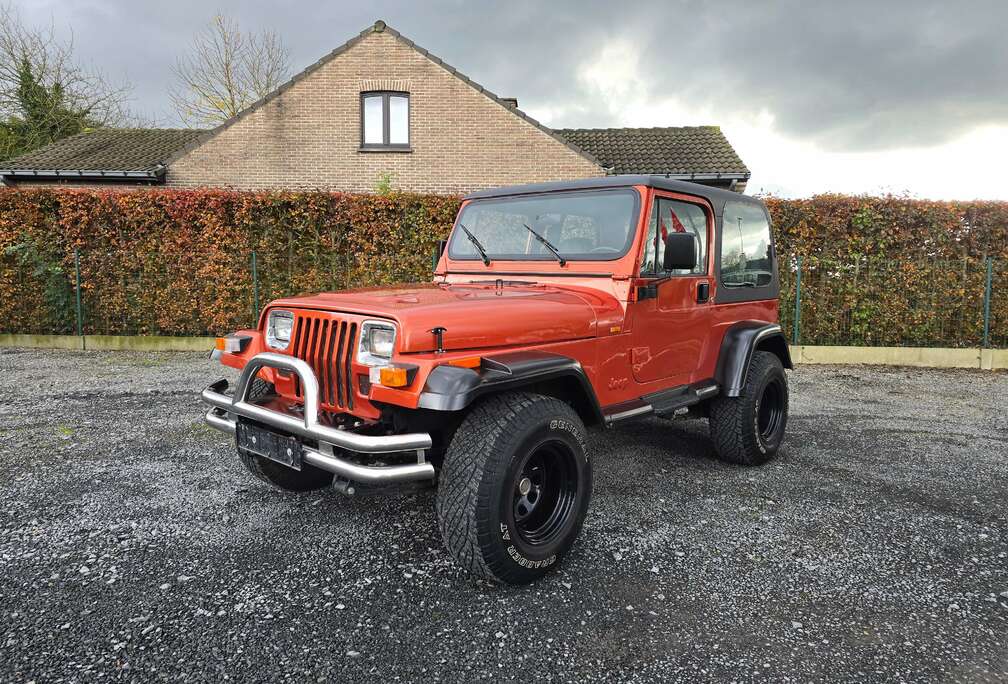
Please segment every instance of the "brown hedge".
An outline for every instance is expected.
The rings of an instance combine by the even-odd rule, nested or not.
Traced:
[[[75,325],[73,290],[75,249],[79,250],[85,333],[195,335],[229,330],[253,324],[254,295],[250,253],[256,251],[260,303],[287,294],[430,278],[431,249],[449,229],[459,203],[459,198],[402,194],[388,196],[315,193],[246,193],[215,191],[171,191],[101,192],[70,190],[7,190],[0,191],[0,327],[7,332],[73,332]]]
[[[1008,346],[1008,201],[930,201],[897,196],[859,196],[821,195],[806,199],[765,198],[773,218],[777,245],[781,256],[781,320],[791,335],[794,321],[795,270],[800,257],[802,268],[800,342],[807,344],[850,344],[884,346],[980,346],[983,340],[986,260],[994,259],[989,342],[995,346]]]
[[[284,294],[429,279],[431,249],[450,229],[459,198],[411,194],[373,195],[146,190],[133,192],[0,189],[0,332],[70,333],[74,331],[74,249],[80,254],[85,333],[193,335],[226,331],[253,323],[254,297],[250,253],[256,251],[260,304]],[[984,258],[997,258],[992,320],[995,343],[1008,344],[1008,202],[933,202],[906,198],[823,195],[801,200],[769,199],[782,266],[782,317],[787,327],[793,322],[794,273],[788,268],[803,258],[802,341],[808,343],[921,344],[976,346],[981,335]]]

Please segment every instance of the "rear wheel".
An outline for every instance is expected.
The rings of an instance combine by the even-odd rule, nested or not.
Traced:
[[[254,454],[247,453],[239,449],[238,455],[245,468],[259,479],[281,490],[295,492],[305,492],[330,487],[333,480],[333,474],[305,463],[299,471]],[[273,386],[260,378],[255,378],[246,398],[251,401],[276,393]]]
[[[526,393],[511,393],[488,398],[473,408],[457,430],[449,446],[440,476],[437,504],[438,523],[446,546],[460,565],[474,575],[511,584],[530,583],[557,566],[579,535],[591,494],[592,473],[585,449],[585,428],[572,408],[556,398]]]
[[[780,360],[775,354],[764,351],[754,351],[741,394],[737,397],[716,397],[709,406],[710,432],[720,457],[727,462],[744,465],[757,465],[765,462],[775,455],[783,441],[788,415],[788,391],[786,375]]]

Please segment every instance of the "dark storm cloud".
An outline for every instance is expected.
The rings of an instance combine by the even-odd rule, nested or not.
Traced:
[[[173,120],[167,99],[171,63],[190,38],[218,9],[237,18],[245,28],[273,27],[288,41],[296,70],[310,64],[379,17],[499,95],[519,97],[523,108],[555,108],[564,112],[552,126],[619,126],[610,108],[591,93],[577,77],[581,66],[595,60],[611,41],[629,42],[641,52],[639,77],[648,83],[653,98],[672,94],[687,104],[747,117],[770,111],[783,135],[816,141],[830,149],[876,149],[941,143],[983,124],[1008,122],[1008,43],[1002,34],[1008,25],[1008,2],[1001,0],[955,3],[891,2],[671,2],[597,3],[575,2],[439,3],[219,2],[219,6],[194,0],[160,3],[132,0],[80,2],[23,2],[25,17],[33,21],[55,20],[58,28],[72,27],[80,52],[113,76],[126,74],[135,85],[138,109],[167,124]]]

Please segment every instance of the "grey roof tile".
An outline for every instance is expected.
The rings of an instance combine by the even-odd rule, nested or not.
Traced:
[[[178,129],[102,129],[71,136],[7,161],[0,161],[0,169],[11,170],[100,171],[115,172],[153,172],[176,151],[182,148],[202,134],[202,130]]]
[[[554,129],[555,133],[595,157],[603,166],[617,174],[649,174],[683,176],[694,174],[720,174],[724,176],[749,178],[749,171],[717,125],[690,127],[618,128],[590,129]]]

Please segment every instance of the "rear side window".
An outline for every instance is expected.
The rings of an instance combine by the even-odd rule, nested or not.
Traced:
[[[653,206],[649,223],[648,237],[644,247],[641,270],[642,275],[653,275],[663,270],[662,263],[665,247],[665,239],[668,234],[674,232],[687,233],[693,235],[696,245],[697,262],[692,269],[681,269],[668,272],[673,275],[705,274],[707,259],[707,215],[702,207],[685,202],[663,198],[657,198]]]
[[[725,204],[722,228],[720,262],[721,284],[727,287],[762,287],[770,285],[773,281],[770,228],[766,214],[760,206],[743,202],[730,201]]]

